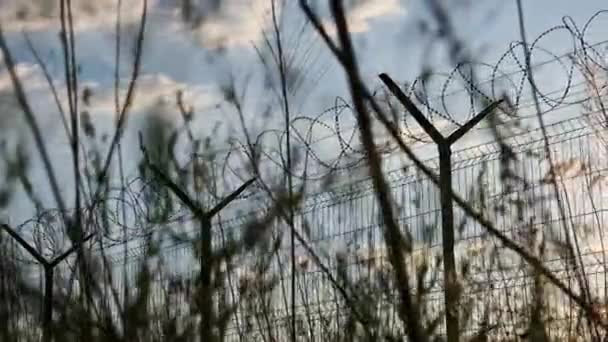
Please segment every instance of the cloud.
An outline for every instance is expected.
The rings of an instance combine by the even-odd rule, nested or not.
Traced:
[[[217,66],[205,59],[207,51],[222,44],[231,51],[222,62],[252,68],[252,59],[257,58],[250,44],[261,42],[263,30],[270,24],[270,3],[266,0],[224,0],[217,14],[206,19],[194,37],[202,40],[194,41],[185,28],[173,7],[161,6],[163,0],[150,0],[150,14],[146,36],[143,68],[125,139],[125,146],[132,145],[137,150],[136,134],[138,126],[157,105],[161,104],[167,114],[180,121],[175,103],[175,94],[178,89],[186,89],[186,101],[195,108],[194,134],[198,136],[209,136],[216,121],[223,121],[222,130],[238,117],[226,111],[213,109],[222,98],[217,86],[223,77]],[[26,88],[29,99],[45,135],[44,139],[51,150],[53,162],[59,173],[68,172],[70,153],[66,135],[59,119],[59,115],[47,83],[20,36],[22,29],[29,32],[35,46],[48,66],[65,108],[67,108],[61,53],[57,34],[59,26],[55,9],[50,9],[50,15],[40,15],[40,1],[0,0],[1,14],[6,34],[17,64],[18,72]],[[114,112],[114,100],[113,95],[115,0],[88,1],[74,0],[78,57],[81,64],[80,84],[93,89],[92,104],[88,110],[99,135],[113,132]],[[372,29],[372,20],[398,12],[401,7],[399,0],[366,1],[350,9],[349,20],[357,33]],[[128,31],[124,38],[121,89],[121,99],[125,96],[131,58],[128,50],[140,19],[141,0],[123,2],[123,30]],[[285,37],[289,42],[305,21],[296,2],[287,1],[286,12],[281,14]],[[47,190],[45,174],[37,169],[31,172],[38,189]],[[10,95],[12,86],[5,71],[0,73],[0,90]],[[261,101],[264,90],[260,88],[248,93],[249,102]],[[23,21],[16,16],[19,6],[29,6],[31,13]],[[247,120],[259,113],[257,102],[246,107]],[[21,116],[15,122],[22,131],[27,131]],[[15,101],[2,104],[18,110]],[[340,87],[324,85],[339,93]],[[21,210],[19,217],[27,217],[28,213]],[[86,8],[87,3],[94,7]],[[15,204],[22,205],[25,200]]]
[[[4,28],[6,31],[35,30],[54,28],[59,28],[60,24],[59,17],[60,13],[59,8],[59,1],[39,0],[0,0],[0,18],[4,23]],[[76,29],[84,29],[94,27],[107,27],[115,22],[116,18],[117,1],[113,0],[73,0],[72,5],[74,21]],[[143,0],[131,0],[123,3],[121,14],[122,19],[127,22],[136,20],[140,18]],[[149,0],[149,7],[155,7],[157,1]]]
[[[392,19],[405,15],[406,11],[402,0],[365,0],[350,9],[347,15],[347,21],[350,33],[364,33],[371,30],[371,25],[374,20],[391,18]],[[325,19],[324,24],[330,34],[334,35],[336,30],[332,22]]]
[[[37,116],[38,124],[43,127],[51,122],[58,122],[54,103],[50,95],[50,90],[41,70],[38,66],[27,63],[21,63],[15,66],[16,73],[26,94],[30,107],[34,113],[42,111],[47,115]],[[25,123],[24,116],[20,106],[13,92],[13,85],[7,71],[0,74],[0,122],[1,120],[0,131],[3,135],[23,130]]]
[[[220,10],[216,15],[205,20],[197,32],[199,39],[203,45],[209,48],[216,48],[220,46],[239,47],[247,47],[252,43],[259,43],[263,38],[263,31],[271,28],[271,1],[265,0],[229,0],[223,2]],[[400,16],[406,13],[402,0],[365,0],[349,9],[347,18],[351,32],[356,33],[363,33],[371,30],[371,24],[373,20],[381,18]],[[282,16],[281,21],[290,23],[292,27],[303,21],[304,17],[296,1],[286,2],[287,6],[276,11],[283,11],[277,16]],[[325,19],[325,24],[330,32],[335,32],[335,28]]]
[[[207,48],[217,48],[221,46],[238,47],[247,47],[253,42],[257,42],[261,40],[262,36],[262,32],[267,24],[265,19],[269,19],[271,10],[270,1],[264,0],[230,0],[223,3],[218,13],[211,17],[207,18],[196,32],[197,39]]]

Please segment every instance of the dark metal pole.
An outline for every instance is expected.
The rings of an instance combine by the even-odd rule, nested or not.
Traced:
[[[444,298],[446,313],[446,334],[448,342],[457,342],[459,339],[459,291],[457,279],[454,249],[455,238],[454,237],[454,227],[453,204],[451,191],[452,187],[451,154],[451,146],[446,142],[438,143],[440,164],[439,176],[440,186],[441,217],[442,223],[442,241],[444,272]]]
[[[51,336],[53,308],[53,289],[54,271],[54,267],[49,265],[44,265],[45,287],[44,296],[43,313],[43,317],[42,321],[43,325],[43,335],[42,342],[51,342]]]
[[[435,143],[439,149],[440,169],[439,173],[441,210],[442,216],[442,246],[444,269],[444,299],[446,312],[445,316],[446,326],[446,336],[448,342],[459,342],[459,299],[460,291],[457,278],[454,248],[455,241],[454,234],[454,222],[452,192],[451,146],[468,132],[485,117],[496,109],[503,100],[495,101],[474,117],[447,137],[445,137],[426,119],[422,113],[400,88],[388,75],[383,73],[378,75],[391,92],[414,118]]]
[[[254,183],[255,177],[242,184],[239,188],[238,188],[223,199],[206,213],[199,207],[195,203],[191,202],[186,194],[182,193],[180,197],[200,218],[201,222],[201,247],[200,256],[201,278],[201,324],[200,337],[202,342],[210,342],[215,340],[213,333],[213,325],[215,322],[215,315],[212,307],[213,301],[211,296],[212,290],[211,276],[213,259],[212,246],[212,218],[216,215],[229,204],[238,198],[238,196]],[[175,192],[177,188],[173,185],[171,189]],[[178,189],[176,194],[180,194]]]
[[[200,235],[200,248],[199,261],[201,269],[200,272],[200,303],[201,322],[199,328],[200,342],[209,342],[214,341],[213,325],[215,322],[215,315],[212,307],[213,301],[211,294],[212,285],[211,276],[213,263],[211,259],[213,258],[212,247],[212,219],[216,215],[229,204],[237,199],[239,195],[247,189],[250,185],[254,183],[255,177],[244,183],[237,189],[224,198],[210,210],[206,211],[184,191],[155,165],[149,162],[147,158],[147,152],[144,146],[140,134],[140,147],[146,159],[147,165],[159,178],[180,200],[184,204],[195,214],[200,221],[201,228]]]
[[[44,296],[42,306],[42,342],[50,342],[52,337],[51,331],[52,327],[53,305],[53,290],[54,268],[65,259],[74,252],[80,249],[84,243],[91,239],[96,233],[92,233],[79,242],[73,244],[72,247],[62,254],[49,262],[17,233],[14,229],[5,224],[0,224],[0,228],[7,232],[12,237],[33,257],[38,261],[43,268],[45,281]]]
[[[201,342],[211,342],[215,341],[212,330],[214,317],[213,312],[211,296],[211,269],[212,265],[211,256],[211,250],[212,246],[211,239],[211,227],[212,229],[211,219],[206,215],[201,218],[201,248],[200,252],[201,282],[201,286],[200,290],[201,294],[200,310],[201,314],[200,339]]]

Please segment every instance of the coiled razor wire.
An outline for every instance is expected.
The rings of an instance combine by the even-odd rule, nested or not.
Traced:
[[[243,162],[251,159],[253,147],[258,155],[258,163],[263,166],[263,182],[289,175],[299,182],[320,181],[341,172],[349,172],[365,164],[366,156],[358,141],[357,128],[351,104],[345,98],[337,97],[333,105],[315,116],[302,115],[292,118],[291,125],[296,168],[288,170],[284,161],[286,132],[280,129],[269,129],[262,132],[254,139],[252,146],[240,139],[231,139],[232,148],[224,151],[222,160],[213,159],[226,192],[250,175],[243,175]],[[526,98],[528,71],[524,62],[522,42],[513,42],[494,64],[475,62],[460,63],[447,73],[424,73],[403,87],[404,91],[427,116],[431,122],[445,124],[441,129],[448,131],[459,127],[479,110],[480,99],[489,102],[508,94],[512,107],[520,111],[531,107],[530,99]],[[585,89],[586,81],[578,81],[582,67],[588,66],[608,75],[608,69],[603,49],[608,48],[608,40],[591,43],[588,38],[592,29],[608,12],[604,10],[595,13],[579,28],[570,16],[563,17],[562,23],[545,31],[529,44],[529,48],[534,72],[545,66],[557,65],[564,79],[557,90],[545,91],[534,83],[531,88],[543,105],[541,115],[549,115],[560,109],[572,107],[589,101],[594,96]],[[106,209],[105,216],[118,233],[103,235],[114,247],[130,240],[143,237],[163,225],[191,220],[193,216],[183,206],[178,205],[165,216],[163,222],[151,222],[147,220],[127,220],[120,214],[124,209],[133,217],[147,217],[144,197],[151,184],[138,177],[121,187],[113,189],[113,195],[108,199],[115,207]],[[60,228],[48,224],[49,218],[55,217],[55,222],[61,222],[57,210],[49,210],[20,226],[33,228],[33,235],[48,246],[57,246],[66,244],[51,239],[49,229],[56,230]],[[404,140],[413,144],[425,145],[431,140],[409,119],[409,115],[401,110],[397,122]],[[556,53],[542,46],[543,41],[556,34],[565,34],[571,47],[567,53]],[[375,89],[374,96],[382,106],[401,108],[387,91],[380,87]],[[449,101],[450,97],[461,93],[469,98],[466,112],[455,112]],[[505,113],[509,116],[502,121],[506,125],[535,115]],[[478,82],[470,70],[489,71],[489,78]],[[259,188],[255,187],[241,196],[240,200],[260,197]],[[198,158],[206,159],[211,153],[193,156],[192,162]],[[321,138],[316,132],[322,130],[326,132]],[[549,56],[541,61],[539,55]],[[439,89],[438,93],[432,94],[432,89]],[[394,146],[388,148],[388,152],[395,150]],[[218,151],[213,151],[212,155],[219,155]]]
[[[494,64],[471,62],[461,63],[447,73],[424,73],[403,90],[427,116],[431,122],[443,121],[445,130],[455,130],[479,111],[480,99],[490,102],[500,98],[505,94],[510,94],[509,98],[512,107],[520,111],[531,107],[531,101],[524,96],[528,86],[528,71],[524,62],[522,42],[513,42]],[[285,131],[278,129],[264,130],[256,139],[256,145],[265,162],[272,164],[276,174],[288,174],[301,181],[312,181],[324,179],[330,174],[355,168],[365,162],[365,153],[357,143],[357,126],[353,119],[352,106],[345,99],[337,97],[333,106],[314,116],[300,116],[292,118],[292,145],[298,145],[300,160],[310,163],[299,168],[308,172],[296,172],[286,169],[283,157],[285,153]],[[586,21],[582,27],[577,26],[571,17],[564,17],[561,24],[545,31],[529,44],[534,71],[546,66],[557,65],[564,79],[557,90],[545,91],[535,83],[531,86],[542,105],[541,114],[548,115],[559,109],[570,107],[589,101],[593,96],[584,89],[585,81],[577,81],[580,65],[592,65],[602,72],[608,72],[607,64],[603,61],[605,54],[600,49],[608,47],[608,40],[590,43],[586,38],[592,28],[608,11],[598,11]],[[401,116],[398,120],[403,138],[407,141],[425,144],[431,141],[402,110]],[[571,47],[567,53],[556,53],[542,46],[543,41],[557,34],[565,35]],[[466,115],[454,112],[449,102],[450,95],[464,94],[470,98]],[[233,139],[233,147],[228,154],[234,156],[240,153],[249,153],[247,145],[241,140]],[[491,76],[482,82],[475,82],[475,77],[466,71],[486,69]],[[387,105],[394,99],[377,89],[375,93],[379,103]],[[502,122],[512,122],[537,115],[519,115],[511,117],[512,113],[506,113],[509,117]],[[439,81],[436,88],[441,91],[433,96],[428,89],[433,80]],[[320,138],[313,133],[318,130],[326,130],[329,134]],[[331,157],[323,157],[318,148],[324,149]],[[231,169],[239,168],[227,157]],[[541,55],[549,56],[538,63]],[[512,70],[506,70],[508,64]]]

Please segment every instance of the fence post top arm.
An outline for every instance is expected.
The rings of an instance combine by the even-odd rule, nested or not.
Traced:
[[[464,136],[468,132],[477,124],[488,115],[492,113],[505,99],[499,99],[501,100],[494,101],[483,110],[467,122],[462,126],[452,133],[446,138],[446,142],[450,145],[454,143]]]
[[[380,73],[379,77],[391,92],[399,101],[414,118],[435,143],[439,144],[443,143],[445,139],[441,133],[433,126],[433,124],[426,119],[423,114],[392,79],[385,73]]]
[[[0,226],[3,229],[20,244],[23,248],[27,250],[29,254],[33,256],[43,267],[52,269],[59,263],[93,237],[96,233],[94,232],[85,237],[82,241],[76,243],[69,249],[53,260],[49,262],[37,251],[28,243],[14,230],[6,224],[2,223]]]
[[[9,226],[7,224],[1,223],[0,228],[4,229],[10,236],[14,239],[33,257],[41,264],[46,268],[50,265],[48,261],[37,251],[28,243],[14,230]]]
[[[81,241],[74,244],[66,251],[57,257],[48,264],[51,266],[52,269],[54,267],[61,262],[71,254],[78,249],[82,247],[82,245],[92,238],[96,235],[96,231],[88,235],[83,239]]]
[[[233,201],[257,179],[255,177],[250,179],[244,183],[238,188],[227,196],[225,197],[216,205],[205,214],[208,219],[210,219],[223,209],[229,204]]]

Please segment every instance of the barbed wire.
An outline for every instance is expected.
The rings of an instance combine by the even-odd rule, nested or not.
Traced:
[[[409,85],[402,88],[435,125],[444,124],[444,131],[457,128],[479,110],[480,100],[491,101],[502,97],[505,93],[509,95],[511,106],[517,111],[517,115],[506,114],[500,124],[506,126],[536,117],[537,113],[525,113],[534,106],[530,95],[524,96],[529,90],[521,42],[514,42],[501,54],[496,63],[467,62],[459,64],[447,73],[427,73],[418,77]],[[322,180],[333,174],[352,170],[363,165],[366,159],[365,153],[358,143],[357,128],[350,103],[344,98],[336,97],[333,105],[315,116],[297,116],[292,119],[292,143],[299,151],[294,158],[297,169],[287,170],[284,163],[286,133],[280,129],[263,130],[255,139],[253,147],[259,155],[258,163],[266,168],[261,181],[270,182],[290,174],[299,182],[312,182]],[[561,24],[546,30],[529,44],[533,61],[540,59],[540,54],[551,57],[532,64],[537,80],[542,67],[555,66],[562,71],[560,86],[547,91],[535,84],[533,89],[542,103],[542,116],[555,115],[561,111],[570,110],[576,111],[575,107],[590,101],[593,96],[588,89],[588,82],[582,68],[590,64],[603,72],[607,72],[603,49],[608,48],[608,40],[591,43],[586,38],[591,28],[602,15],[608,15],[608,11],[598,11],[579,28],[570,17],[564,17]],[[214,160],[227,190],[234,184],[248,176],[239,171],[251,156],[251,148],[246,141],[231,139],[232,147],[225,151],[225,157]],[[415,146],[424,147],[429,141],[424,132],[413,125],[404,111],[399,111],[401,116],[397,118],[404,139]],[[542,46],[543,41],[553,34],[565,33],[573,45],[567,52],[555,53]],[[382,105],[398,108],[391,96],[380,87],[375,90],[375,96]],[[461,98],[468,106],[464,115],[453,110],[448,98],[463,94]],[[475,77],[465,71],[486,69],[490,77],[474,83]],[[187,219],[189,214],[180,207],[172,215],[173,222]],[[258,188],[243,195],[242,200],[263,197]],[[435,88],[439,92],[428,91],[431,78],[442,81]],[[136,208],[141,195],[133,195],[129,206]],[[383,150],[388,154],[398,147],[394,146]],[[476,127],[476,132],[491,129],[487,127]],[[326,131],[327,135],[318,138],[318,131]],[[551,77],[556,78],[560,77],[551,69]],[[208,154],[193,156],[204,159]],[[116,225],[121,226],[116,219]]]
[[[506,115],[501,124],[508,125],[535,117],[536,113],[526,115],[525,110],[532,108],[531,96],[527,96],[529,87],[521,42],[512,42],[494,64],[470,61],[461,63],[448,72],[425,73],[403,87],[404,92],[410,97],[429,119],[445,131],[453,130],[461,125],[479,110],[480,100],[491,101],[508,94],[512,108],[517,111],[516,116]],[[362,164],[366,159],[358,141],[357,128],[350,103],[345,99],[337,96],[333,105],[315,116],[302,115],[292,118],[292,144],[298,152],[299,169],[287,170],[284,166],[285,131],[278,129],[269,129],[261,132],[256,138],[256,147],[263,160],[274,168],[273,178],[278,174],[288,174],[301,181],[312,181],[324,179],[331,174],[352,169]],[[533,90],[543,105],[541,115],[552,115],[559,109],[565,109],[588,102],[592,96],[585,87],[587,82],[581,69],[586,65],[593,65],[603,72],[607,71],[604,51],[608,46],[608,39],[592,43],[586,38],[591,29],[601,17],[607,15],[608,11],[598,11],[579,27],[570,16],[563,17],[562,23],[543,32],[529,44],[533,70],[537,79],[543,67],[556,66],[561,72],[560,76],[553,69],[549,76],[556,80],[561,76],[560,87],[546,91],[540,87],[540,81]],[[395,123],[399,125],[404,140],[415,145],[424,145],[430,141],[404,111],[400,111],[401,115]],[[232,139],[230,148],[222,151],[227,155],[226,161],[233,173],[240,167],[231,161],[238,159],[237,163],[242,163],[243,157],[251,154],[250,147],[242,139]],[[554,34],[564,34],[573,46],[566,52],[556,53],[542,46],[545,39]],[[375,94],[381,104],[398,108],[397,104],[387,103],[395,100],[386,94],[383,87],[377,87]],[[462,95],[460,101],[468,106],[463,110],[449,101],[456,95]],[[468,74],[473,69],[476,74],[485,69],[489,77],[476,83],[477,76]],[[431,82],[439,92],[432,95],[428,89]],[[318,131],[327,131],[326,135],[318,137]],[[205,158],[206,154],[196,154],[194,158]],[[478,127],[474,130],[478,132],[488,127]],[[539,55],[546,55],[550,57],[541,60]],[[384,151],[389,153],[397,147]]]
[[[537,113],[529,114],[523,113],[532,106],[532,100],[527,96],[527,72],[521,50],[522,42],[514,42],[501,54],[496,63],[463,62],[446,73],[424,73],[407,85],[403,83],[403,90],[428,117],[434,123],[446,131],[458,127],[479,109],[480,99],[491,101],[508,93],[512,108],[517,110],[517,116],[506,116],[500,125],[507,125],[534,117]],[[287,170],[283,159],[286,135],[282,129],[265,129],[256,138],[253,147],[260,158],[258,162],[264,169],[261,180],[268,183],[290,174],[301,183],[323,180],[334,174],[352,170],[364,164],[366,156],[358,141],[357,128],[350,103],[344,98],[336,97],[333,106],[314,116],[297,116],[292,119],[292,143],[295,147],[294,159],[295,169]],[[594,95],[589,93],[584,67],[590,65],[600,72],[608,72],[604,58],[608,40],[590,43],[586,37],[600,17],[608,15],[608,11],[598,11],[579,28],[570,17],[564,17],[560,25],[548,29],[531,42],[529,48],[534,62],[541,53],[551,57],[532,64],[537,77],[542,67],[556,65],[561,72],[563,81],[557,89],[545,91],[535,84],[533,90],[542,102],[542,115],[551,115],[590,101]],[[104,215],[113,229],[103,236],[109,241],[108,248],[135,239],[142,238],[164,225],[186,222],[193,215],[180,205],[168,209],[161,220],[152,220],[145,204],[154,199],[150,197],[151,181],[136,177],[124,185],[113,188],[107,200],[114,208],[104,207]],[[222,185],[219,190],[229,191],[232,185],[248,176],[243,174],[244,165],[251,157],[251,146],[242,140],[234,138],[229,149],[211,151],[194,155],[191,161],[208,158],[211,154],[223,156],[212,161],[218,170]],[[55,249],[66,243],[53,240],[51,231],[64,228],[53,226],[60,214],[57,210],[48,210],[18,226],[20,231],[30,227],[34,237]],[[403,139],[416,147],[424,147],[429,141],[425,134],[412,123],[407,113],[400,111],[400,117],[396,117]],[[573,47],[564,53],[554,53],[542,47],[543,40],[555,33],[565,33],[570,39]],[[383,106],[400,108],[382,87],[377,87],[374,95]],[[450,102],[451,97],[461,95],[461,102],[466,104],[464,111],[455,112],[452,108],[460,108]],[[259,187],[240,196],[241,200],[260,198]],[[475,82],[476,76],[466,72],[484,70],[488,71],[488,78]],[[394,146],[382,150],[387,153],[396,150]],[[474,129],[478,132],[489,128],[479,127]],[[326,135],[319,137],[319,131],[327,131]],[[122,217],[123,208],[130,217]],[[433,95],[434,88],[440,90]]]

